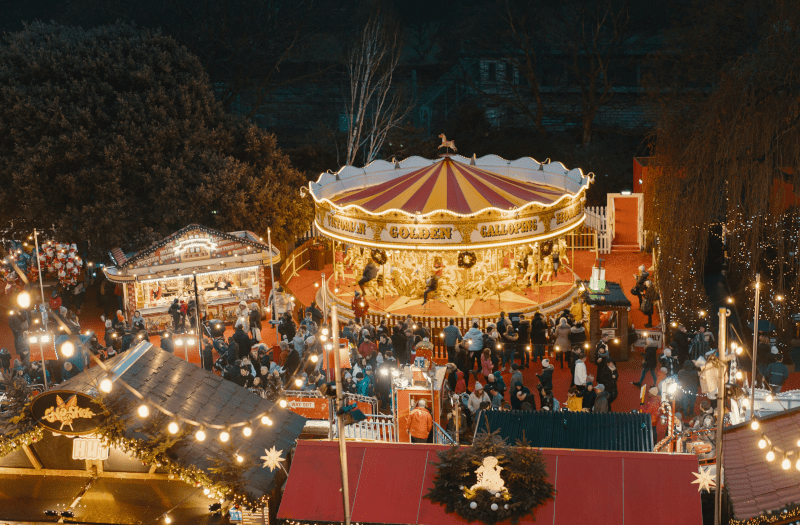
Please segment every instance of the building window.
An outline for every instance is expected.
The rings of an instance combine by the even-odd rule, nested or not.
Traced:
[[[497,80],[497,64],[494,62],[489,62],[488,64],[487,79],[488,81],[493,82]]]

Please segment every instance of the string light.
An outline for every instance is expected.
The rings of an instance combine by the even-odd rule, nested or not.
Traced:
[[[111,392],[113,387],[113,383],[110,378],[106,377],[101,380],[99,384],[99,388],[101,392],[107,393]]]
[[[173,421],[171,421],[168,425],[168,432],[173,435],[178,433],[180,427],[179,426],[177,422]]]
[[[150,412],[148,406],[145,404],[143,404],[139,406],[137,410],[137,414],[142,418],[146,418],[148,417]]]
[[[243,435],[246,437],[250,437],[252,434],[252,428],[248,426],[245,426],[242,431]]]
[[[766,457],[767,461],[772,462],[775,458],[775,454],[773,450],[771,449],[767,452]]]
[[[760,426],[758,420],[754,419],[753,420],[751,423],[751,428],[754,430],[758,430]]]
[[[206,435],[205,431],[201,428],[196,432],[195,437],[197,441],[202,442],[206,439]]]
[[[230,433],[227,431],[222,431],[219,436],[219,440],[224,443],[228,442],[230,439]]]

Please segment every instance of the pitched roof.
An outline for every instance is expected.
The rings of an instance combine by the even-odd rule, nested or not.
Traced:
[[[617,307],[631,307],[631,302],[626,296],[619,283],[606,281],[606,288],[609,293],[605,294],[593,294],[588,287],[590,281],[585,281],[586,291],[582,294],[586,304],[597,306]]]
[[[241,443],[237,450],[239,454],[255,460],[257,465],[244,474],[247,492],[255,500],[268,493],[274,488],[274,473],[262,467],[257,458],[264,455],[264,450],[274,446],[286,456],[305,426],[305,418],[285,409],[235,384],[144,341],[134,348],[105,362],[106,367],[147,398],[179,416],[206,424],[226,425],[255,418],[268,412],[273,422],[272,426],[254,425],[252,437],[244,439],[237,433],[232,433],[234,442]],[[217,431],[209,431],[209,438],[202,442],[187,438],[186,445],[176,450],[176,461],[187,466],[193,465],[205,470],[214,465],[209,458],[223,450],[218,440],[213,438]],[[61,384],[61,389],[97,395],[96,386],[105,373],[100,367],[94,367]],[[137,401],[134,395],[118,386],[116,390],[126,399]],[[132,426],[128,431],[128,437],[141,437]]]
[[[723,435],[725,478],[736,518],[741,521],[750,519],[793,505],[800,500],[800,488],[797,471],[793,468],[782,470],[780,454],[776,454],[777,458],[771,462],[765,460],[766,451],[757,447],[762,433],[768,437],[774,447],[784,450],[795,450],[800,432],[800,407],[759,419],[761,426],[759,431],[752,430],[749,423],[726,428]],[[796,462],[797,457],[791,457],[792,462]]]
[[[494,172],[453,161],[449,158],[387,181],[342,193],[331,199],[338,206],[357,206],[374,214],[393,210],[400,210],[410,214],[418,213],[427,214],[442,210],[463,214],[473,214],[485,209],[492,208],[503,210],[515,209],[526,205],[530,202],[538,202],[546,205],[551,204],[568,193],[560,189]]]
[[[613,412],[605,413],[530,411],[483,411],[480,416],[477,432],[489,430],[498,432],[510,444],[526,439],[532,447],[649,452],[653,450],[653,439],[649,414]]]
[[[255,235],[250,232],[237,232],[229,233],[223,232],[204,226],[197,224],[190,224],[175,232],[128,258],[124,259],[122,263],[116,264],[121,267],[128,267],[140,260],[149,256],[168,243],[190,231],[199,230],[219,238],[251,246],[260,251],[269,252],[272,256],[276,250],[270,251],[269,245],[263,243],[255,240]],[[116,262],[118,260],[114,250],[112,250],[112,256]]]
[[[691,482],[699,465],[695,454],[636,453],[628,452],[543,449],[548,479],[556,488],[557,496],[535,511],[535,517],[525,516],[519,525],[564,524],[663,524],[702,525],[701,496]],[[437,469],[432,463],[438,463],[437,453],[447,446],[420,444],[347,442],[347,456],[351,517],[354,523],[392,523],[430,525],[467,525],[467,521],[424,498],[432,486]],[[309,523],[343,523],[339,451],[336,441],[303,441],[298,443],[277,517],[281,520]]]

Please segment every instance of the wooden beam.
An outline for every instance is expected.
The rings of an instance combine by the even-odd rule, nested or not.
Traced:
[[[159,474],[123,472],[107,472],[109,471],[98,472],[83,470],[70,470],[22,468],[0,467],[0,475],[23,475],[46,476],[76,477],[83,478],[95,477],[117,479],[152,480],[169,480],[169,474]]]
[[[157,465],[154,463],[150,465],[149,474],[151,475],[155,474],[156,468],[157,470]]]
[[[28,459],[31,463],[35,470],[43,469],[43,465],[41,461],[38,457],[36,453],[27,444],[23,444],[22,447]]]

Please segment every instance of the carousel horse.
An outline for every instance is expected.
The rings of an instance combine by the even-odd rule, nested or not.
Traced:
[[[516,280],[512,278],[508,278],[504,280],[499,279],[495,274],[490,274],[485,284],[486,290],[480,295],[479,300],[484,301],[492,295],[496,295],[499,302],[500,301],[502,292],[516,288]]]
[[[383,286],[386,292],[386,295],[393,296],[399,296],[400,294],[394,284],[392,277],[397,269],[391,266],[386,276],[384,273],[383,266],[379,271],[379,280],[382,276],[383,280]]]
[[[540,282],[548,281],[552,280],[554,276],[553,271],[553,267],[552,256],[549,255],[544,257],[543,262],[542,275],[541,273]]]
[[[377,278],[368,282],[365,286],[365,291],[368,293],[366,294],[374,297],[378,299],[383,299],[383,291],[382,286],[378,283],[379,279]]]
[[[334,253],[333,278],[333,283],[338,283],[340,278],[342,282],[345,280],[344,269],[345,271],[345,266],[344,262],[345,258],[345,253],[341,249],[337,249]]]
[[[567,256],[567,243],[565,237],[561,237],[558,242],[559,248],[559,254],[560,260],[562,265],[566,265],[569,264],[569,260]]]
[[[451,149],[455,152],[457,152],[457,149],[454,144],[454,140],[447,140],[445,135],[441,133],[438,137],[442,139],[442,143],[439,145],[437,149],[439,149],[443,147]]]
[[[349,268],[353,266],[354,262],[360,257],[359,249],[354,247],[346,250],[346,255],[343,261],[345,267]]]
[[[523,278],[523,282],[527,281],[530,286],[531,280],[535,280],[537,276],[538,272],[538,266],[537,262],[532,254],[527,256],[527,270]]]

